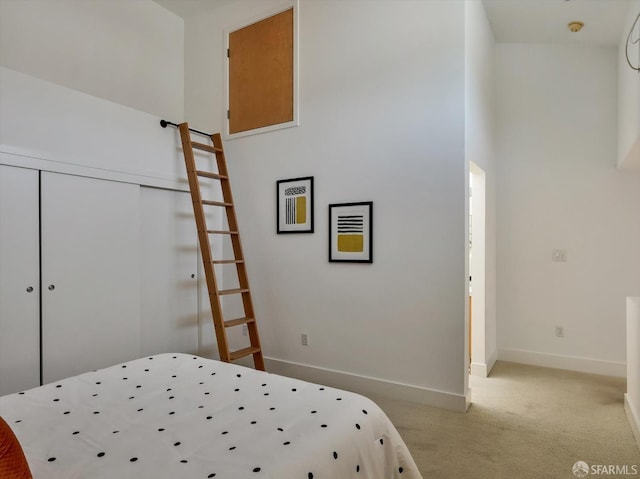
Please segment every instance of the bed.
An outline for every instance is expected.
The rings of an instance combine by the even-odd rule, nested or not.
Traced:
[[[371,479],[417,479],[421,476],[405,444],[383,411],[367,398],[348,392],[187,354],[160,354],[101,369],[0,398],[0,414],[13,430],[21,445],[35,479],[115,478],[318,479],[366,478]]]

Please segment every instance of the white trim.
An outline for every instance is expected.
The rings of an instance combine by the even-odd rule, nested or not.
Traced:
[[[299,12],[299,0],[288,0],[279,6],[264,11],[258,15],[247,21],[224,30],[224,44],[223,57],[225,58],[224,87],[225,108],[222,113],[224,126],[223,138],[227,140],[299,126]],[[229,59],[226,53],[229,48],[229,37],[230,33],[265,19],[283,12],[293,7],[293,120],[289,122],[264,127],[231,134],[229,131],[229,120],[227,117],[227,112],[230,108],[229,103]]]
[[[485,378],[488,377],[489,371],[487,364],[483,363],[478,363],[472,362],[471,364],[470,373],[472,376],[481,377]]]
[[[487,377],[491,372],[497,360],[497,352],[498,351],[494,350],[489,358],[489,360],[486,366],[487,366]]]
[[[470,375],[478,377],[484,377],[484,378],[488,377],[496,362],[496,357],[497,353],[494,351],[489,359],[488,363],[480,363],[472,362],[470,370]]]
[[[637,445],[640,450],[640,416],[636,410],[634,409],[633,405],[629,399],[628,394],[624,394],[624,408],[632,430]]]
[[[627,392],[625,395],[625,410],[638,445],[640,448],[640,416],[637,408],[640,407],[640,384],[639,380],[640,358],[640,352],[638,349],[638,339],[640,336],[640,297],[626,297],[626,326]]]
[[[466,412],[470,402],[470,389],[465,397],[465,395],[441,391],[363,376],[272,358],[265,357],[266,367],[269,372],[351,391],[363,395],[377,395],[396,399],[400,399],[460,412]]]
[[[471,405],[472,401],[472,390],[473,389],[469,388],[467,389],[467,393],[465,397],[465,407],[464,412],[466,413]]]
[[[160,176],[151,172],[133,168],[129,171],[115,170],[111,168],[82,165],[80,161],[70,157],[52,156],[47,153],[6,145],[0,143],[0,164],[73,175],[135,184],[152,187],[189,192],[187,180],[183,180],[166,176]]]
[[[223,136],[224,140],[232,140],[238,138],[276,131],[288,128],[291,128],[299,126],[299,124],[296,118],[296,112],[297,107],[294,103],[294,120],[290,122],[281,123],[264,127],[248,130],[231,134],[228,133],[229,129],[229,120],[225,118],[225,132]]]
[[[539,366],[595,374],[619,377],[626,377],[626,363],[579,357],[567,356],[545,353],[511,349],[499,349],[498,354],[498,359],[506,361]]]
[[[630,147],[627,153],[623,155],[618,163],[618,169],[623,171],[636,172],[640,172],[640,135],[636,140]]]

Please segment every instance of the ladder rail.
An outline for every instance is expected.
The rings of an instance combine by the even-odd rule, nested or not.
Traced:
[[[216,133],[211,136],[212,142],[217,151],[215,155],[218,169],[218,173],[226,177],[227,181],[221,181],[223,197],[223,202],[235,205],[230,185],[228,169],[224,155],[221,135]],[[256,322],[247,324],[247,328],[251,345],[259,349],[258,353],[253,353],[254,363],[258,369],[264,370],[265,366]],[[238,278],[240,288],[250,289],[248,277],[246,269],[246,262],[236,264]],[[245,313],[247,317],[255,318],[252,296],[249,294],[242,294],[242,300]],[[226,208],[227,214],[228,226],[229,230],[239,232],[239,230],[235,207],[231,208]],[[240,258],[244,259],[244,254],[239,234],[230,236],[235,258]]]
[[[178,127],[180,133],[200,246],[220,357],[222,361],[228,362],[252,355],[256,370],[265,370],[264,360],[254,310],[235,209],[224,152],[221,135],[217,133],[209,136],[213,146],[192,142],[190,131],[200,134],[204,133],[189,128],[187,122],[177,125],[167,122]],[[240,287],[224,290],[218,288],[214,264],[235,264]],[[210,234],[229,235],[233,251],[233,259],[215,260],[211,252]],[[206,222],[204,205],[222,207],[226,211],[228,231],[208,230]],[[235,294],[241,296],[245,317],[227,321],[224,320],[221,296]],[[241,325],[246,325],[251,346],[235,351],[229,351],[226,328]],[[198,177],[202,177],[219,180],[223,198],[223,202],[203,200]],[[209,173],[196,169],[194,148],[215,154],[218,173]]]
[[[230,362],[228,343],[224,326],[219,324],[220,322],[218,318],[222,318],[222,307],[219,296],[210,293],[218,290],[214,269],[212,265],[211,249],[204,211],[202,207],[202,200],[199,182],[197,179],[195,158],[191,144],[191,138],[188,125],[187,123],[183,123],[178,126],[180,133],[192,201],[198,236],[204,267],[206,280],[209,294],[209,300],[213,316],[214,328],[215,329],[219,352],[221,359],[226,362]],[[210,267],[206,266],[209,263]]]

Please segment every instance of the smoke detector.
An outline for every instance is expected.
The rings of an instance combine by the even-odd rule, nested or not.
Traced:
[[[570,31],[575,33],[580,31],[584,26],[584,23],[580,21],[573,21],[568,23],[568,27]]]

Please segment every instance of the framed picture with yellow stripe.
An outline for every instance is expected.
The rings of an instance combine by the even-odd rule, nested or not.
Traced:
[[[355,203],[329,204],[329,262],[346,262],[373,263],[372,236],[372,226],[373,202],[361,202]]]
[[[277,181],[277,234],[290,233],[313,233],[314,229],[313,177],[305,177]]]

